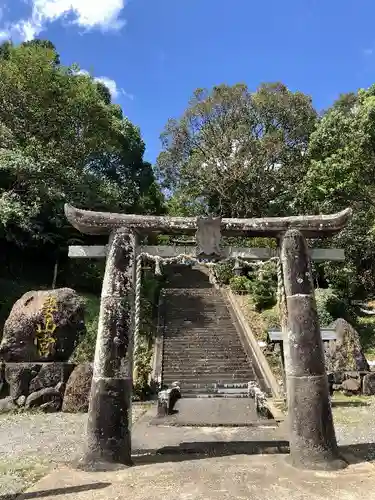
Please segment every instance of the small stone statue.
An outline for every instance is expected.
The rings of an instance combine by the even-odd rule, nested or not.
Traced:
[[[158,393],[158,417],[166,416],[172,414],[173,409],[176,403],[181,397],[181,393],[180,386],[179,382],[173,382],[169,388],[162,390]]]

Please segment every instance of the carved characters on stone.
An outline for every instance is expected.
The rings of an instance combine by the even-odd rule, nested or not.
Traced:
[[[221,254],[220,246],[221,238],[221,218],[219,217],[214,218],[211,216],[209,217],[197,217],[197,224],[196,238],[197,246],[197,257],[205,259],[211,259],[220,258]]]
[[[56,340],[54,336],[54,333],[57,327],[54,321],[53,313],[58,312],[56,297],[49,296],[45,301],[42,309],[44,317],[44,325],[38,324],[37,327],[36,334],[34,342],[38,349],[39,355],[43,357],[47,357],[55,353],[55,348]]]

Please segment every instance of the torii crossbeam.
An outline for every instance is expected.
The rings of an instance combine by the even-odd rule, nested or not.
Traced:
[[[156,232],[170,234],[179,233],[192,234],[197,231],[198,225],[197,218],[191,217],[172,217],[164,216],[132,215],[90,211],[78,209],[66,203],[64,210],[68,221],[83,234],[94,235],[104,235],[109,234],[116,229],[123,227],[143,233],[149,233]],[[221,234],[229,236],[253,236],[276,237],[290,229],[297,229],[307,238],[318,238],[322,236],[326,237],[342,230],[346,225],[351,216],[352,210],[348,208],[338,213],[329,215],[276,217],[242,219],[234,218],[222,218],[221,223]]]
[[[339,459],[330,403],[323,348],[316,308],[309,252],[305,238],[321,238],[333,235],[343,229],[351,217],[351,209],[329,215],[256,218],[252,219],[184,218],[178,217],[129,215],[88,211],[65,205],[65,213],[69,222],[82,233],[94,235],[110,235],[109,243],[105,250],[107,260],[103,284],[89,413],[86,461],[91,465],[106,463],[131,464],[131,415],[134,281],[138,235],[153,233],[176,234],[189,234],[196,233],[197,255],[220,260],[225,253],[220,247],[220,235],[237,236],[260,236],[277,238],[279,242],[287,309],[287,334],[285,340],[285,353],[290,431],[290,457],[293,465],[304,468],[325,469],[336,469],[344,467],[345,463]]]

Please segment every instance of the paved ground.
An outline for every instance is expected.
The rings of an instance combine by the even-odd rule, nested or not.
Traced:
[[[157,500],[274,500],[278,498],[286,498],[290,500],[358,500],[374,499],[374,477],[375,467],[369,464],[354,465],[343,471],[336,473],[314,473],[298,472],[287,465],[284,456],[276,455],[235,455],[233,456],[208,458],[191,460],[178,461],[165,457],[161,463],[144,464],[110,473],[90,473],[67,469],[57,471],[46,477],[19,499],[23,500],[42,497],[46,500],[126,500]]]
[[[175,414],[162,419],[154,418],[151,424],[159,425],[161,421],[165,424],[171,425],[184,426],[238,426],[259,425],[262,420],[258,415],[254,399],[248,398],[222,398],[202,398],[194,399],[192,405],[192,400],[188,398],[179,400],[176,404],[175,408],[176,412]]]
[[[151,494],[142,497],[131,495],[135,498],[185,498],[210,498],[205,492],[199,493],[204,496],[193,496],[194,489],[189,487],[189,482],[182,484],[184,476],[191,477],[192,482],[206,481],[210,485],[210,477],[215,477],[214,467],[220,469],[238,467],[239,495],[244,487],[246,471],[254,469],[254,483],[259,484],[257,477],[265,466],[260,457],[253,454],[286,452],[286,431],[283,425],[275,428],[250,427],[226,428],[204,427],[206,428],[149,426],[148,421],[155,413],[155,408],[146,412],[143,406],[134,406],[133,417],[136,422],[133,434],[133,448],[143,454],[152,449],[159,449],[159,456],[138,457],[138,463],[142,462],[142,473],[151,478],[151,484],[155,484],[155,495]],[[87,415],[53,414],[26,414],[0,417],[0,500],[4,500],[6,494],[15,493],[44,475],[55,465],[68,462],[80,455],[83,450]],[[359,466],[370,466],[365,460],[375,460],[375,399],[370,406],[335,406],[334,411],[335,425],[339,443],[347,446],[344,451],[358,456]],[[166,478],[176,476],[176,495],[179,490],[181,496],[173,496],[159,476],[165,467]],[[119,485],[120,479],[130,481],[139,476],[133,471],[124,471],[115,479],[109,480]],[[278,484],[273,496],[285,490],[292,478]],[[93,498],[101,494],[99,490],[89,490],[82,499]],[[232,479],[222,479],[223,488],[233,488]],[[187,461],[195,458],[193,451],[204,453],[204,460]],[[199,476],[199,464],[205,467],[207,477]],[[351,491],[350,497],[340,493],[340,500],[356,498]],[[65,499],[82,500],[76,492]],[[232,498],[219,492],[215,499]],[[319,499],[324,497],[314,495],[305,498]],[[70,480],[68,472],[64,479],[68,484]],[[375,498],[375,492],[372,497],[366,493],[367,499]],[[78,480],[93,482],[92,477],[87,479]],[[143,489],[137,478],[137,487]],[[375,478],[375,468],[370,474]],[[285,469],[280,469],[282,478]],[[279,465],[266,465],[271,468]],[[276,459],[283,461],[283,456]],[[37,498],[33,495],[27,498]]]

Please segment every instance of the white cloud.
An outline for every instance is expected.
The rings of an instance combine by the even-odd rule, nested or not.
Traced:
[[[123,88],[118,87],[117,83],[112,79],[108,77],[104,76],[100,76],[102,77],[95,77],[94,80],[97,81],[102,82],[109,90],[113,99],[116,99],[121,95],[129,99],[130,100],[134,100],[134,95],[131,94],[126,92]]]
[[[103,76],[99,77],[94,78],[94,80],[103,83],[109,90],[113,99],[115,99],[120,96],[121,91],[118,87],[116,82],[113,79]]]
[[[117,85],[116,81],[106,76],[101,76],[99,77],[93,77],[95,81],[101,82],[107,87],[110,92],[112,99],[116,99],[122,95],[130,100],[134,100],[134,95],[127,92],[122,88]],[[87,70],[81,69],[75,74],[79,75],[90,76],[90,74]]]
[[[56,20],[69,18],[72,23],[80,27],[88,30],[97,28],[105,31],[121,29],[125,23],[124,19],[120,19],[120,15],[125,5],[125,0],[31,0],[32,9],[31,16],[27,19],[22,19],[15,23],[5,27],[5,32],[11,37],[17,36],[25,41],[30,40],[41,33],[45,29],[47,24]]]
[[[368,49],[364,49],[363,52],[365,56],[370,56],[374,53],[374,49],[372,48],[366,48]]]

